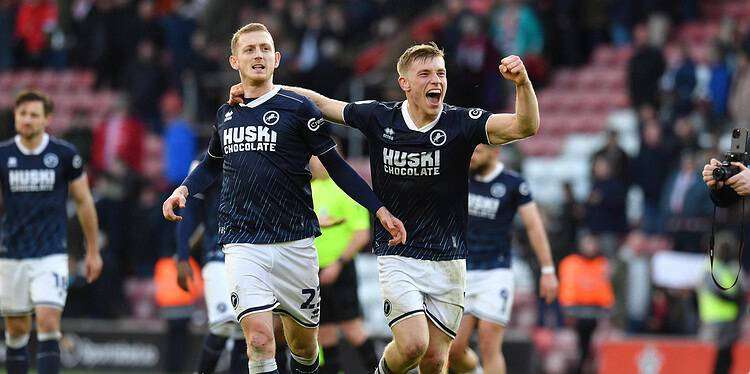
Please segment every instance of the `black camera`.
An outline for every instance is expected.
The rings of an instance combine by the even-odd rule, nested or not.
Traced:
[[[750,163],[750,156],[747,151],[747,143],[750,132],[749,128],[736,128],[732,130],[731,150],[725,154],[725,157],[720,166],[713,170],[713,179],[717,181],[724,181],[739,173],[741,168],[730,164],[733,162],[739,162],[743,164],[747,164]]]

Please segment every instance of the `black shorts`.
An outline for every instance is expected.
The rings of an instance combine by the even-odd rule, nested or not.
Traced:
[[[362,312],[357,292],[358,286],[356,268],[353,261],[350,261],[343,266],[338,278],[333,284],[325,285],[320,285],[321,309],[320,324],[340,323],[362,317]]]

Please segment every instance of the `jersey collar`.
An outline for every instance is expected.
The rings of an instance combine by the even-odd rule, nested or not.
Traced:
[[[498,162],[494,170],[490,173],[484,176],[479,175],[475,176],[476,180],[483,183],[487,183],[493,180],[501,174],[504,169],[504,165],[502,162]]]
[[[436,126],[440,119],[442,112],[442,108],[435,120],[424,126],[420,128],[416,126],[410,115],[408,111],[408,100],[404,100],[402,104],[401,110],[403,118],[408,128],[411,130],[420,132],[425,133],[429,131]]]
[[[239,106],[245,107],[254,108],[264,103],[270,99],[274,96],[281,90],[281,86],[275,86],[270,91],[246,104],[244,103],[240,103]]]
[[[45,133],[43,135],[41,143],[34,149],[28,149],[21,143],[21,139],[20,135],[16,135],[14,138],[15,143],[22,154],[27,155],[38,155],[42,153],[47,146],[49,142],[49,135]]]

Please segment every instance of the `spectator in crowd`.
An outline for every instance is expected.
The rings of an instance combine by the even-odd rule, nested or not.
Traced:
[[[10,69],[14,66],[14,57],[12,52],[13,48],[13,41],[14,23],[15,25],[13,2],[12,0],[0,0],[0,51],[6,51],[0,55],[0,72]]]
[[[604,252],[608,256],[613,256],[620,236],[628,230],[625,205],[627,194],[627,189],[625,184],[614,176],[613,169],[609,161],[603,157],[597,157],[593,163],[593,173],[592,188],[586,203],[586,227],[594,234],[600,235]]]
[[[543,30],[535,13],[530,6],[519,0],[502,0],[499,4],[490,14],[490,26],[489,33],[495,48],[503,55],[515,54],[520,56],[535,55],[541,54],[544,44]]]
[[[724,121],[727,117],[727,109],[729,97],[729,93],[732,80],[732,74],[724,56],[725,52],[721,48],[719,44],[715,42],[710,51],[710,76],[709,87],[710,117],[709,119],[716,133],[724,128]]]
[[[72,118],[68,127],[61,137],[75,146],[83,160],[85,164],[89,164],[91,157],[91,153],[93,138],[92,126],[90,122],[90,111],[83,107],[74,109]]]
[[[693,94],[697,85],[696,66],[691,55],[691,51],[687,44],[683,44],[680,48],[674,66],[670,68],[666,75],[666,89],[672,96],[672,108],[669,112],[678,117],[682,117],[692,112],[693,108]]]
[[[612,176],[627,186],[630,182],[629,171],[629,165],[630,159],[626,152],[622,148],[619,144],[618,135],[617,131],[611,128],[607,133],[606,141],[605,145],[594,153],[593,159],[599,158],[603,158],[607,160],[612,169]]]
[[[41,67],[45,65],[45,59],[49,57],[47,53],[49,50],[49,40],[53,32],[57,27],[58,8],[55,2],[51,0],[22,0],[16,15],[15,26],[15,37],[21,42],[22,60],[19,62],[26,66]],[[2,53],[7,53],[7,50]]]
[[[734,127],[746,127],[750,126],[750,49],[742,49],[738,56],[734,79],[731,88],[729,100],[729,110]]]
[[[661,50],[649,45],[649,36],[647,27],[643,24],[639,24],[633,29],[634,45],[634,52],[628,63],[627,71],[630,102],[632,106],[639,108],[643,103],[648,103],[657,107],[659,103],[658,96],[658,86],[660,78],[664,72],[666,67],[666,63]]]
[[[133,117],[128,109],[128,100],[122,99],[116,106],[109,118],[98,125],[94,130],[94,139],[92,151],[92,165],[95,172],[112,171],[116,162],[121,162],[129,169],[138,173],[142,171],[143,161],[143,143],[145,136],[145,127],[140,121]]]
[[[649,234],[657,234],[662,232],[661,201],[661,196],[667,177],[671,172],[671,166],[673,162],[671,153],[665,141],[662,127],[655,117],[646,118],[641,130],[641,143],[639,153],[632,162],[630,175],[633,179],[633,183],[640,188],[643,193],[643,211],[641,225],[642,230]]]
[[[157,49],[153,41],[148,39],[144,39],[138,42],[137,49],[137,58],[129,64],[124,69],[122,78],[125,83],[126,90],[133,103],[132,107],[134,115],[149,125],[152,130],[159,130],[161,122],[158,109],[159,99],[164,89],[165,82],[163,76],[163,70],[156,60]]]
[[[192,36],[197,27],[195,19],[191,18],[188,12],[186,3],[182,0],[174,0],[172,9],[160,19],[164,34],[164,42],[167,52],[167,56],[166,60],[169,67],[168,73],[171,75],[171,82],[173,85],[178,84],[181,80],[183,71],[188,65],[194,54],[191,47],[191,42]]]
[[[589,357],[591,339],[600,319],[607,316],[614,303],[614,295],[610,278],[609,260],[601,254],[597,236],[586,232],[580,234],[579,245],[579,253],[572,254],[563,259],[559,266],[560,286],[559,299],[565,314],[569,317],[578,334],[579,361],[576,373],[582,373]]]
[[[184,179],[188,173],[191,162],[195,157],[197,151],[196,146],[197,140],[190,123],[183,119],[182,115],[183,109],[182,104],[182,100],[178,93],[174,91],[169,91],[161,98],[162,116],[166,125],[166,129],[164,133],[164,151],[165,173],[167,181],[171,186],[178,186]]]
[[[706,191],[696,166],[696,156],[692,153],[686,152],[681,155],[679,168],[673,171],[666,182],[662,196],[662,213],[665,220],[665,230],[673,236],[675,250],[694,252],[702,251],[701,240],[704,234],[710,229],[709,220],[712,210],[712,205],[710,199],[706,199]]]

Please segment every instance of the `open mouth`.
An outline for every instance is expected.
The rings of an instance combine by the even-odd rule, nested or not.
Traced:
[[[430,89],[426,94],[427,102],[432,105],[439,105],[441,97],[442,91],[439,89]]]
[[[265,66],[261,64],[255,64],[253,65],[252,66],[252,70],[257,73],[261,73],[264,72],[265,68]]]

